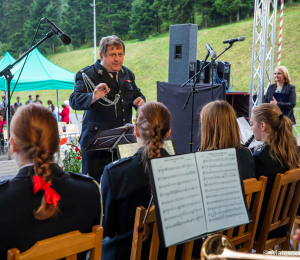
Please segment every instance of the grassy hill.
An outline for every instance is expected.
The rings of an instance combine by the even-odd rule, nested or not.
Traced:
[[[229,24],[219,27],[199,30],[198,34],[197,59],[204,59],[206,54],[205,44],[210,43],[216,52],[220,53],[225,47],[222,41],[226,39],[235,38],[242,35],[246,37],[246,41],[235,43],[233,47],[222,56],[220,60],[232,62],[233,86],[233,90],[250,91],[251,62],[253,29],[253,18],[236,23]],[[126,52],[124,65],[130,68],[136,75],[136,82],[148,100],[156,100],[156,81],[168,81],[169,37],[167,33],[154,38],[141,42],[133,41],[125,42],[126,46]],[[298,99],[300,102],[300,75],[299,71],[300,67],[300,4],[293,4],[284,10],[283,27],[282,56],[282,65],[285,65],[288,69],[292,79],[292,84],[297,86]],[[56,64],[70,71],[75,72],[86,66],[94,63],[93,48],[90,48],[47,56],[47,58]],[[50,99],[56,102],[56,91],[40,91],[39,93],[43,101]],[[274,57],[276,67],[278,47],[279,19],[279,12],[277,16],[276,45]],[[71,91],[62,90],[60,93],[60,101],[68,99]],[[26,100],[29,92],[24,92],[20,93],[16,93]],[[33,92],[34,96],[37,93]]]

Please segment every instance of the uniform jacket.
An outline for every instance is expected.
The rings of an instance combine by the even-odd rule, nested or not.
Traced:
[[[237,151],[239,155],[241,168],[242,170],[242,174],[243,180],[251,178],[255,178],[255,169],[254,160],[251,151],[247,148],[243,147],[239,150],[238,148]]]
[[[80,140],[80,144],[84,147],[86,147],[98,131],[106,130],[122,126],[132,121],[132,110],[133,102],[136,98],[141,97],[145,100],[145,98],[135,83],[135,76],[129,69],[123,66],[118,75],[118,84],[113,80],[105,68],[100,63],[99,59],[95,64],[85,68],[77,73],[75,81],[76,81],[74,92],[70,95],[70,104],[73,109],[78,110],[86,110],[85,117],[82,126],[82,134]],[[107,106],[102,105],[97,101],[91,105],[91,99],[93,94],[84,83],[82,75],[83,72],[89,77],[96,87],[99,83],[106,83],[111,91],[107,94],[107,98],[112,101],[115,100],[116,94],[120,94],[120,99],[116,105],[117,115],[116,117],[115,105]],[[107,104],[103,99],[100,99],[100,103]]]
[[[287,166],[279,164],[281,163],[270,156],[269,149],[269,145],[265,145],[256,151],[253,154],[255,165],[255,176],[258,180],[260,176],[265,176],[268,178],[261,210],[260,216],[258,224],[256,233],[256,237],[258,236],[260,231],[265,214],[268,204],[277,173],[284,173],[289,170]],[[285,225],[282,229],[278,230],[273,230],[277,233],[270,233],[268,238],[275,237],[280,237],[286,235],[286,228]]]
[[[295,86],[290,84],[284,84],[281,93],[285,93],[289,94],[289,102],[277,102],[277,105],[286,116],[294,123],[295,123],[295,118],[293,112],[293,108],[295,107],[296,103],[296,99],[297,99],[296,95]],[[270,85],[267,91],[265,98],[264,103],[270,103],[273,99],[274,94],[277,87],[277,85],[275,84],[271,84],[273,85]]]
[[[145,172],[143,163],[141,157],[142,147],[134,156],[122,159],[114,162],[106,166],[103,173],[101,184],[101,188],[103,199],[103,209],[104,215],[103,222],[104,234],[105,238],[103,242],[102,251],[102,260],[130,259],[133,231],[136,209],[139,205],[147,208],[151,197],[151,191],[148,174]],[[161,149],[162,156],[168,156],[167,152],[163,149]]]
[[[61,196],[61,200],[58,202],[59,212],[57,216],[43,221],[36,220],[33,215],[33,210],[38,208],[41,202],[43,191],[38,191],[34,196],[32,178],[33,172],[33,166],[29,166],[21,169],[14,179],[5,181],[0,184],[0,260],[7,259],[7,250],[17,247],[22,253],[33,246],[37,241],[41,240],[76,230],[86,233],[91,232],[93,225],[100,225],[101,205],[101,200],[99,188],[92,178],[78,174],[68,173],[64,172],[57,164],[50,164],[52,183],[52,188]],[[85,259],[85,253],[78,255],[78,259]]]

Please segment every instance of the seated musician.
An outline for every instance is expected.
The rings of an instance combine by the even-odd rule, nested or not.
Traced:
[[[102,251],[102,259],[116,260],[117,259],[130,259],[134,222],[135,218],[136,208],[140,206],[147,208],[151,198],[151,191],[148,173],[147,158],[166,156],[169,154],[162,147],[165,139],[169,136],[171,131],[170,126],[171,115],[168,109],[161,103],[157,102],[147,102],[139,107],[137,114],[137,120],[135,126],[135,134],[140,148],[134,155],[117,161],[110,164],[105,167],[101,182],[101,188],[103,199],[103,205],[104,217],[103,221],[104,237]],[[145,247],[149,244],[144,242],[142,254],[142,259],[149,259]],[[145,240],[150,234],[145,234]],[[146,242],[150,242],[149,238]]]
[[[11,137],[10,141],[16,162],[20,168],[19,172],[13,179],[0,182],[0,260],[7,259],[7,250],[17,248],[22,252],[26,251],[38,241],[76,230],[86,233],[91,232],[94,225],[99,225],[101,217],[101,197],[99,187],[92,178],[80,174],[66,173],[53,161],[53,155],[58,151],[60,142],[56,120],[48,108],[35,104],[30,104],[18,108],[11,122]],[[80,253],[77,259],[86,259],[86,253]]]
[[[201,151],[216,149],[221,149],[226,148],[237,147],[239,155],[242,174],[243,179],[253,178],[255,177],[254,166],[254,162],[252,154],[250,150],[246,148],[241,145],[240,131],[236,116],[234,111],[232,107],[225,101],[220,100],[211,102],[204,106],[201,112],[200,118],[201,124]]]
[[[292,130],[292,122],[288,117],[284,116],[279,108],[272,104],[265,103],[255,107],[252,112],[251,121],[253,132],[256,140],[264,142],[264,146],[255,151],[253,155],[255,164],[255,175],[258,180],[260,176],[264,176],[268,177],[265,193],[256,234],[258,237],[262,224],[263,218],[265,214],[270,196],[277,173],[284,173],[289,170],[297,168],[300,166],[299,153],[296,140],[293,135]],[[269,233],[269,238],[276,237],[283,237],[287,235],[286,226],[281,227],[281,228],[274,230]]]

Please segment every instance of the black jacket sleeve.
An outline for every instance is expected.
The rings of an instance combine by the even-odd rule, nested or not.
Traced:
[[[296,103],[296,97],[297,99],[296,95],[295,86],[293,85],[289,85],[290,87],[289,97],[289,101],[287,102],[277,102],[277,106],[282,110],[291,110],[295,107]]]
[[[104,213],[103,219],[104,237],[108,236],[109,237],[114,237],[115,235],[115,230],[114,228],[116,224],[115,217],[115,207],[112,184],[109,172],[108,167],[106,166],[103,173],[101,183],[101,187],[103,206],[103,215]]]
[[[91,105],[91,99],[94,93],[90,90],[88,91],[87,87],[84,82],[82,77],[82,73],[81,71],[76,74],[75,79],[75,84],[73,93],[70,96],[70,106],[75,110],[91,110],[95,108],[96,107]]]

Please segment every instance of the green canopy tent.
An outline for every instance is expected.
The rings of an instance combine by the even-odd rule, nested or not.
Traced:
[[[64,69],[54,64],[47,59],[40,53],[38,49],[35,49],[29,54],[15,91],[43,90],[64,89],[73,89],[74,85],[74,78],[75,74]],[[11,82],[11,91],[19,75],[26,58],[24,58],[10,71],[14,76]],[[5,85],[0,83],[0,90],[5,91]]]
[[[7,51],[2,58],[1,60],[0,58],[0,71],[1,71],[9,65],[13,63],[14,61],[15,63],[15,60]],[[5,90],[5,79],[4,77],[0,77],[0,83],[1,87],[3,85]]]
[[[74,88],[74,80],[75,74],[60,67],[56,65],[51,62],[41,54],[37,48],[29,54],[21,75],[17,85],[14,91],[25,91],[48,90],[57,90],[57,106],[59,109],[59,89],[70,89],[70,90]],[[26,58],[24,58],[10,71],[14,76],[11,82],[10,90],[12,91]],[[7,91],[5,83],[0,81],[0,90]]]

